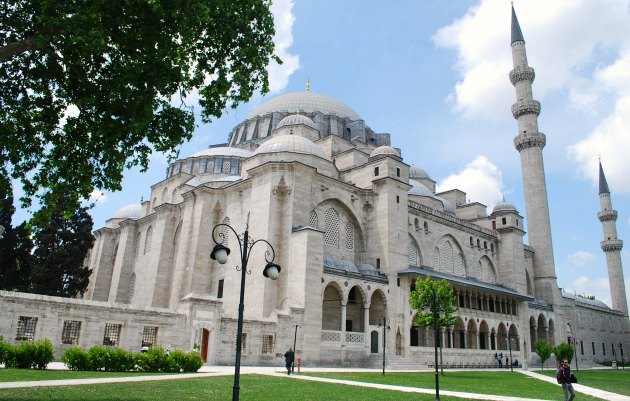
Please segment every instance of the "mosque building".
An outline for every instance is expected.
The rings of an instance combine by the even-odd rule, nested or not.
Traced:
[[[0,335],[7,339],[49,338],[62,349],[72,346],[112,345],[134,350],[153,345],[199,351],[207,364],[233,364],[241,282],[239,247],[242,240],[222,223],[241,233],[247,230],[251,241],[266,240],[252,247],[246,278],[242,345],[242,365],[281,364],[283,352],[293,345],[305,366],[379,366],[383,356],[383,321],[387,321],[386,349],[389,368],[424,368],[434,361],[434,330],[414,326],[415,312],[407,302],[418,276],[447,280],[454,290],[458,323],[438,337],[446,366],[493,366],[495,353],[510,354],[525,365],[539,362],[533,344],[539,338],[553,344],[572,341],[581,364],[586,366],[613,360],[630,348],[630,326],[620,253],[623,245],[616,232],[616,214],[601,163],[599,193],[601,209],[597,215],[602,224],[613,308],[601,302],[562,292],[557,285],[542,151],[547,137],[537,129],[541,104],[533,98],[534,69],[527,64],[525,42],[513,8],[511,39],[514,69],[508,74],[517,96],[511,110],[519,128],[513,143],[521,159],[527,220],[510,202],[499,202],[488,215],[486,205],[467,201],[466,192],[456,189],[436,193],[436,183],[423,168],[405,163],[402,150],[391,146],[389,133],[376,133],[356,111],[335,98],[309,91],[284,94],[266,101],[230,132],[226,143],[212,146],[170,164],[163,180],[151,185],[151,199],[122,208],[95,233],[96,241],[85,262],[93,272],[83,300],[0,291]],[[231,248],[231,258],[223,266],[209,256],[216,240]],[[262,269],[271,254],[281,269],[276,281],[264,277]]]

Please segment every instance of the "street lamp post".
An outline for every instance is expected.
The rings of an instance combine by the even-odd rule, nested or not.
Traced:
[[[232,401],[239,401],[240,379],[240,365],[242,341],[244,302],[244,294],[246,275],[252,272],[247,271],[247,266],[251,250],[256,243],[263,242],[267,244],[272,252],[266,251],[265,256],[267,263],[263,271],[263,275],[273,280],[276,280],[281,269],[279,265],[273,263],[275,256],[275,251],[268,241],[261,239],[254,241],[249,238],[248,228],[249,220],[249,213],[245,230],[241,238],[231,226],[223,223],[215,226],[212,231],[212,238],[215,244],[210,256],[214,260],[221,264],[226,264],[231,249],[223,245],[227,238],[223,228],[231,230],[235,235],[239,243],[239,247],[241,254],[241,267],[236,266],[236,271],[241,270],[240,297],[238,319],[236,345],[235,371]],[[218,234],[219,242],[215,236],[217,228],[223,227]]]
[[[514,364],[512,355],[511,340],[511,333],[508,332],[506,336],[508,344],[509,354],[509,363],[511,372],[513,372],[513,366]]]
[[[301,327],[297,324],[294,324],[293,327],[295,327],[294,340],[293,346],[294,358],[292,364],[292,373],[296,372],[295,371],[295,361],[296,347],[296,343],[297,331],[298,327]]]
[[[439,384],[438,361],[438,341],[439,337],[438,328],[438,322],[439,318],[443,318],[445,312],[443,308],[438,308],[438,302],[437,298],[436,289],[432,287],[431,292],[431,302],[426,304],[425,305],[425,313],[431,313],[432,315],[434,330],[434,346],[435,368],[435,378],[436,396],[435,401],[440,401],[439,390]]]
[[[386,353],[386,331],[391,328],[390,327],[389,325],[390,319],[386,317],[383,317],[381,322],[380,320],[377,327],[383,327],[383,362],[382,375],[385,376]]]

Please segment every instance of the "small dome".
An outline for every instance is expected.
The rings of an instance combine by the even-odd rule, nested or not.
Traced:
[[[413,166],[411,166],[409,170],[409,178],[412,179],[431,179],[429,175],[426,171],[419,167]]]
[[[495,205],[493,209],[493,213],[502,212],[517,212],[517,210],[515,206],[511,203],[504,200]]]
[[[278,124],[276,128],[277,129],[287,126],[304,125],[317,130],[315,123],[309,118],[303,115],[294,114],[286,117],[281,120]]]
[[[297,153],[314,155],[322,158],[326,158],[322,150],[313,142],[303,137],[296,135],[277,135],[263,143],[254,153],[254,155],[266,153],[292,152]]]
[[[399,158],[401,157],[398,151],[394,148],[390,146],[384,145],[379,147],[378,147],[371,152],[370,157],[370,158],[378,156],[395,156]]]
[[[234,147],[210,147],[194,154],[189,157],[212,156],[222,156],[235,157],[248,158],[252,156],[252,152],[248,150]]]
[[[141,217],[141,212],[142,208],[140,204],[131,204],[126,206],[125,206],[120,209],[114,214],[113,218],[122,219],[137,219]]]
[[[454,209],[449,201],[441,197],[437,196],[433,196],[434,198],[442,203],[444,210],[444,212],[450,214],[454,215],[455,214],[455,210]]]
[[[408,192],[409,195],[427,196],[432,197],[434,196],[432,192],[425,186],[419,182],[414,180],[409,179],[409,184],[413,186],[412,187]]]

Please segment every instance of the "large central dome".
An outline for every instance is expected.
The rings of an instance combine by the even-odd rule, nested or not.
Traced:
[[[257,116],[261,116],[273,112],[300,113],[298,112],[309,113],[321,112],[325,115],[333,114],[343,118],[348,118],[353,121],[363,120],[355,111],[340,101],[329,96],[312,92],[293,92],[276,97],[264,103],[255,109],[248,117],[248,119]]]

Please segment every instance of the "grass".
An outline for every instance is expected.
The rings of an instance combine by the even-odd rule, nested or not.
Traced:
[[[47,380],[83,379],[88,378],[126,377],[129,376],[141,376],[161,374],[163,373],[120,372],[109,372],[87,371],[50,370],[13,369],[0,369],[0,382],[38,381]]]
[[[630,369],[621,370],[607,369],[600,370],[586,370],[572,371],[577,377],[580,384],[620,394],[630,396]],[[548,376],[555,377],[555,371],[537,371],[537,373],[543,374]]]
[[[233,376],[221,376],[204,378],[132,383],[123,383],[80,386],[39,387],[16,389],[0,389],[0,398],[4,401],[131,401],[182,400],[224,401],[232,397]],[[243,375],[241,378],[240,401],[268,401],[286,399],[304,401],[322,401],[326,400],[353,401],[375,400],[384,401],[431,401],[435,398],[434,394],[415,394],[326,383],[311,382],[284,377],[273,377],[258,375]],[[445,400],[469,401],[463,398],[441,397]]]
[[[562,389],[557,385],[543,382],[516,372],[455,371],[453,372],[445,372],[444,376],[440,375],[440,390],[460,391],[464,392],[510,396],[517,396],[526,398],[549,399],[562,398]],[[314,373],[309,375],[345,380],[425,388],[434,388],[436,375],[432,372],[405,372],[387,373],[385,377],[380,373],[342,372],[344,373]],[[580,400],[600,400],[597,398],[580,393]]]

